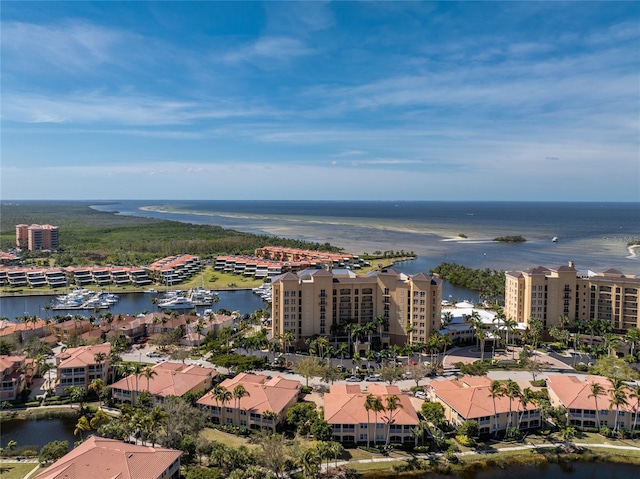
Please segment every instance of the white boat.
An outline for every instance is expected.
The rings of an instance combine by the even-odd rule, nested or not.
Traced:
[[[152,288],[145,290],[144,293],[151,294],[157,294],[158,292],[158,291]]]
[[[173,298],[158,302],[158,307],[161,309],[193,309],[195,306],[193,302],[187,298],[183,296],[177,296]]]
[[[198,287],[190,290],[187,297],[195,306],[210,306],[214,302],[217,295],[214,291]]]
[[[558,242],[558,238],[557,236],[552,238],[552,242]]]

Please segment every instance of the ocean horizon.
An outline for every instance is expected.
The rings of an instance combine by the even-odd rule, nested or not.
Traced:
[[[414,261],[399,263],[397,268],[408,273],[423,272],[444,261],[457,263],[476,268],[507,269],[527,269],[536,265],[556,266],[573,261],[578,269],[602,270],[616,268],[627,274],[640,274],[640,260],[628,243],[640,240],[640,207],[639,203],[520,202],[313,200],[296,201],[286,200],[104,200],[95,202],[93,209],[125,215],[140,216],[199,224],[209,224],[251,233],[299,239],[317,243],[329,243],[355,254],[391,251],[415,252],[419,257]],[[528,240],[524,243],[502,243],[493,241],[497,236],[522,235]]]

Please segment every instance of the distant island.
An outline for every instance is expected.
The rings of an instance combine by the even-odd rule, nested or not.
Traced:
[[[520,243],[528,241],[523,236],[517,235],[515,236],[502,236],[494,238],[493,241],[499,242],[512,243]]]

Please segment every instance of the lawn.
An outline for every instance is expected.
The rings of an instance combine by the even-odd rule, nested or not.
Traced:
[[[22,479],[38,465],[34,463],[0,463],[0,476],[3,479]],[[35,474],[31,477],[35,477]]]
[[[246,437],[239,436],[223,432],[217,429],[211,428],[205,428],[201,433],[203,437],[209,440],[218,442],[231,447],[237,448],[241,446],[246,446],[249,448],[254,448],[259,447],[255,444],[250,444]]]

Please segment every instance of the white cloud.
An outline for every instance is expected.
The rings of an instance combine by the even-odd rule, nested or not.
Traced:
[[[97,65],[113,63],[117,57],[114,53],[114,49],[132,41],[135,35],[99,26],[80,20],[76,20],[54,25],[41,25],[19,22],[2,22],[2,35],[3,51],[5,66],[9,60],[13,68],[17,66],[27,69],[41,69],[43,64],[69,72],[81,70],[84,74]]]
[[[281,62],[286,62],[297,57],[313,54],[314,50],[305,46],[301,41],[293,38],[281,37],[263,37],[250,44],[230,52],[223,56],[224,60],[230,63],[253,62],[262,62],[266,60]]]
[[[32,123],[65,123],[72,124],[95,123],[107,123],[113,125],[171,125],[186,124],[203,120],[217,120],[242,117],[255,117],[273,113],[256,107],[247,108],[229,101],[220,101],[198,102],[190,100],[177,100],[151,96],[137,95],[122,95],[104,94],[100,91],[78,92],[68,95],[50,96],[5,92],[3,98],[3,116],[5,121]]]

